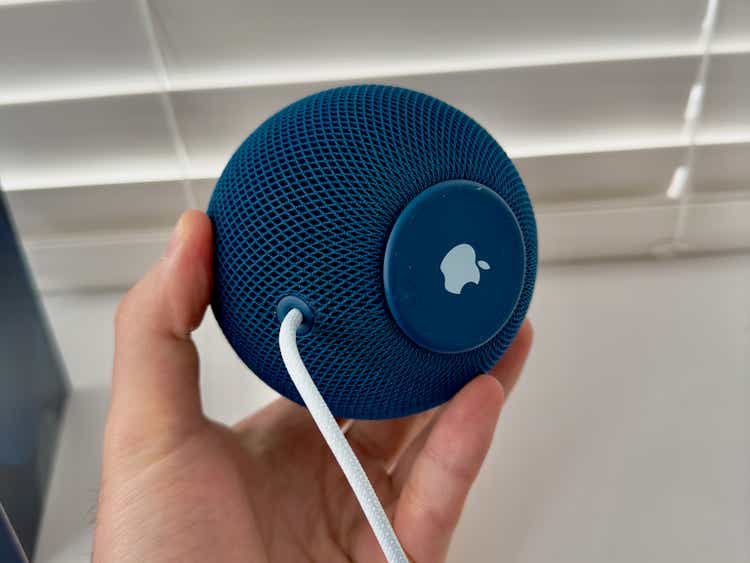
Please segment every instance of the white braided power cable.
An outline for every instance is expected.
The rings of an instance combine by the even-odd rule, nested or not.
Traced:
[[[282,320],[279,336],[280,351],[286,368],[306,406],[346,477],[389,563],[408,563],[408,560],[398,540],[387,516],[370,482],[356,456],[338,424],[330,411],[301,359],[296,341],[297,330],[303,322],[303,314],[297,309],[291,309]]]

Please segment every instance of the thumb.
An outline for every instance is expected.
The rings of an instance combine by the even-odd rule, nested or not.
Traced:
[[[114,433],[139,451],[179,440],[205,423],[201,408],[198,375],[198,353],[189,335],[200,323],[210,299],[212,280],[212,229],[210,221],[204,213],[192,210],[182,214],[164,256],[125,296],[119,305],[115,320],[115,351],[112,386],[112,399],[107,429],[108,434]]]

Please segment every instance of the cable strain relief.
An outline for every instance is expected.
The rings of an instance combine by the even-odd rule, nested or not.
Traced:
[[[277,307],[277,317],[280,323],[281,323],[291,309],[298,309],[301,313],[303,317],[302,323],[297,330],[297,336],[303,336],[309,333],[313,328],[315,320],[315,315],[313,310],[302,298],[292,295],[288,295],[279,300]]]

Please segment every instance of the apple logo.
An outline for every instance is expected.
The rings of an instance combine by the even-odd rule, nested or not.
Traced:
[[[482,260],[477,261],[475,251],[473,247],[466,243],[462,243],[455,246],[446,254],[440,264],[440,269],[444,277],[444,285],[447,292],[457,295],[461,293],[466,284],[471,283],[478,284],[480,280],[480,268],[483,270],[489,270],[490,266],[486,261]]]

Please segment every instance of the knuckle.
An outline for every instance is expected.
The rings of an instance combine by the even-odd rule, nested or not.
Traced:
[[[119,302],[114,315],[114,324],[116,329],[121,328],[125,325],[132,314],[134,308],[135,294],[136,286],[128,290]]]
[[[454,458],[447,456],[442,452],[437,450],[433,444],[427,443],[423,450],[423,454],[430,462],[433,466],[454,482],[464,487],[468,488],[473,482],[476,473],[474,468],[459,458]]]
[[[425,498],[424,493],[418,486],[407,486],[402,493],[402,500],[418,518],[436,532],[443,535],[449,535],[455,527],[457,522],[457,517],[444,508],[437,505],[434,500]]]

